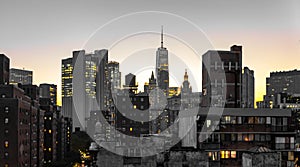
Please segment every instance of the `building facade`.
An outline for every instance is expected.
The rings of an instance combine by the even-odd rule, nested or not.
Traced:
[[[202,107],[216,106],[220,106],[231,107],[236,108],[241,107],[242,91],[242,46],[233,45],[229,51],[225,51],[213,50],[207,51],[202,57],[202,96],[203,94],[202,101]]]
[[[290,71],[272,72],[270,73],[270,77],[266,78],[266,94],[264,97],[264,107],[268,108],[272,108],[278,106],[278,105],[277,101],[281,99],[278,99],[278,94],[282,93],[286,93],[291,95],[296,94],[300,94],[300,86],[299,88],[300,82],[300,71],[298,70],[292,70],[294,71]]]
[[[28,70],[21,69],[11,68],[9,74],[10,72],[10,84],[20,84],[24,85],[28,84],[32,84],[33,72]]]
[[[10,60],[6,55],[2,54],[0,54],[0,83],[1,85],[5,84],[9,84],[9,72]]]
[[[254,108],[255,103],[254,102],[255,84],[254,75],[254,71],[249,69],[248,67],[244,67],[242,77],[242,107],[245,108]]]

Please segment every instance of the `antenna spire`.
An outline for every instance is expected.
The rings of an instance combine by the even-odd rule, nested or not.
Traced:
[[[161,48],[163,48],[163,26],[161,26]]]

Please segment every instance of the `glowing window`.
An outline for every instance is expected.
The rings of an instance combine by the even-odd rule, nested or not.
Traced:
[[[236,158],[236,151],[231,151],[231,158]]]
[[[6,140],[4,143],[5,148],[8,148],[9,144],[8,140],[7,142]]]
[[[134,129],[131,127],[130,130],[131,131]]]

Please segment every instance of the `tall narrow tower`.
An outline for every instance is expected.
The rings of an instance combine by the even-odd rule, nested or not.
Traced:
[[[169,73],[168,56],[168,51],[163,45],[163,28],[162,26],[161,35],[161,47],[157,49],[156,54],[156,72],[158,87],[164,92],[166,96],[168,96],[169,82]]]

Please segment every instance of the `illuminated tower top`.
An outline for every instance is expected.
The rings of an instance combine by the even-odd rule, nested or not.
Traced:
[[[161,34],[161,46],[157,49],[156,54],[156,73],[157,83],[159,88],[164,91],[165,95],[168,96],[169,82],[169,73],[168,56],[168,51],[163,45],[163,27],[162,25]]]

